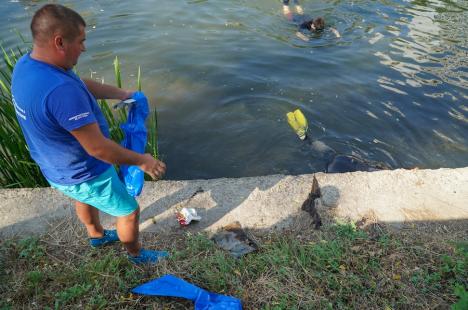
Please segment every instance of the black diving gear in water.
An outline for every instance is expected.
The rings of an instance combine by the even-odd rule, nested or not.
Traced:
[[[361,171],[368,171],[368,172],[381,170],[383,169],[376,166],[373,166],[369,163],[367,163],[360,159],[356,157],[349,155],[335,155],[331,161],[327,163],[326,168],[326,173],[339,173]]]
[[[325,173],[340,173],[360,171],[366,171],[368,172],[391,169],[386,164],[378,162],[368,161],[360,158],[356,156],[343,154],[339,154],[334,150],[322,142],[318,140],[313,141],[306,136],[305,140],[310,146],[313,151],[321,153],[326,163],[325,168]]]

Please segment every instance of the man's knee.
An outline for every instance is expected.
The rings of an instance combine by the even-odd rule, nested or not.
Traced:
[[[140,210],[139,206],[138,206],[135,211],[125,216],[118,217],[119,219],[120,220],[130,222],[138,222],[139,220]]]
[[[86,207],[93,207],[89,205],[80,201],[76,200],[75,201],[75,206],[80,208],[81,206],[81,208]]]

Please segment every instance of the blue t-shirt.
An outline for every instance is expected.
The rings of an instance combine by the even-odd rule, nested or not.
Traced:
[[[91,179],[103,173],[110,165],[89,155],[70,132],[83,126],[97,122],[104,136],[109,137],[108,125],[94,97],[81,80],[72,70],[65,71],[64,69],[33,59],[29,53],[19,59],[14,69],[12,79],[12,96],[17,118],[24,134],[32,158],[36,161],[45,177],[54,183],[65,185],[77,184]]]

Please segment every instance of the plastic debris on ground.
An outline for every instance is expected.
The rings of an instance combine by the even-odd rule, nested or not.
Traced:
[[[176,212],[176,217],[178,221],[181,226],[185,226],[189,225],[192,221],[200,221],[201,217],[197,214],[197,211],[193,208],[182,208],[182,209]]]
[[[196,286],[188,282],[171,275],[166,275],[162,277],[148,282],[132,289],[132,293],[144,295],[155,296],[178,297],[187,299],[193,301],[195,306],[195,310],[242,310],[242,305],[240,300],[233,297],[210,292]]]
[[[124,138],[121,143],[122,146],[126,148],[142,154],[146,152],[145,151],[147,140],[147,130],[145,126],[145,122],[149,112],[148,101],[144,94],[141,92],[137,92],[133,94],[132,98],[125,100],[115,105],[114,108],[120,108],[129,107],[127,122],[121,125],[121,127],[124,133]],[[141,192],[144,184],[144,172],[138,167],[136,166],[120,165],[119,176],[126,186],[128,193],[134,197],[138,196]]]
[[[221,248],[229,252],[233,256],[237,258],[249,253],[256,251],[258,248],[257,244],[253,240],[253,238],[248,236],[248,235],[242,228],[239,222],[235,222],[231,224],[224,227],[210,238],[212,241]]]
[[[200,221],[202,217],[197,214],[197,210],[194,208],[184,207],[192,204],[192,200],[200,194],[204,192],[203,188],[199,187],[188,199],[189,200],[185,201],[178,206],[176,208],[176,213],[175,211],[176,218],[181,226],[187,226],[193,221]]]

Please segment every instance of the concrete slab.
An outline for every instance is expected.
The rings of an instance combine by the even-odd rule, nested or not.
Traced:
[[[310,221],[307,213],[300,210],[310,191],[314,174],[295,176],[276,175],[250,178],[147,182],[142,194],[138,200],[141,207],[141,230],[157,232],[181,229],[173,213],[184,207],[196,208],[202,218],[200,222],[190,226],[189,230],[196,231],[206,230],[213,231],[234,221],[238,221],[245,227],[264,230],[288,228],[296,225],[301,221]],[[322,196],[318,210],[330,209],[337,217],[356,221],[366,218],[373,221],[390,223],[397,225],[407,222],[435,222],[456,220],[468,223],[468,167],[455,169],[421,170],[402,170],[346,173],[342,174],[315,174],[321,188]],[[32,234],[45,232],[56,221],[74,215],[73,202],[61,194],[49,188],[33,189],[0,190],[0,234]],[[115,218],[103,215],[104,226],[113,226]]]

